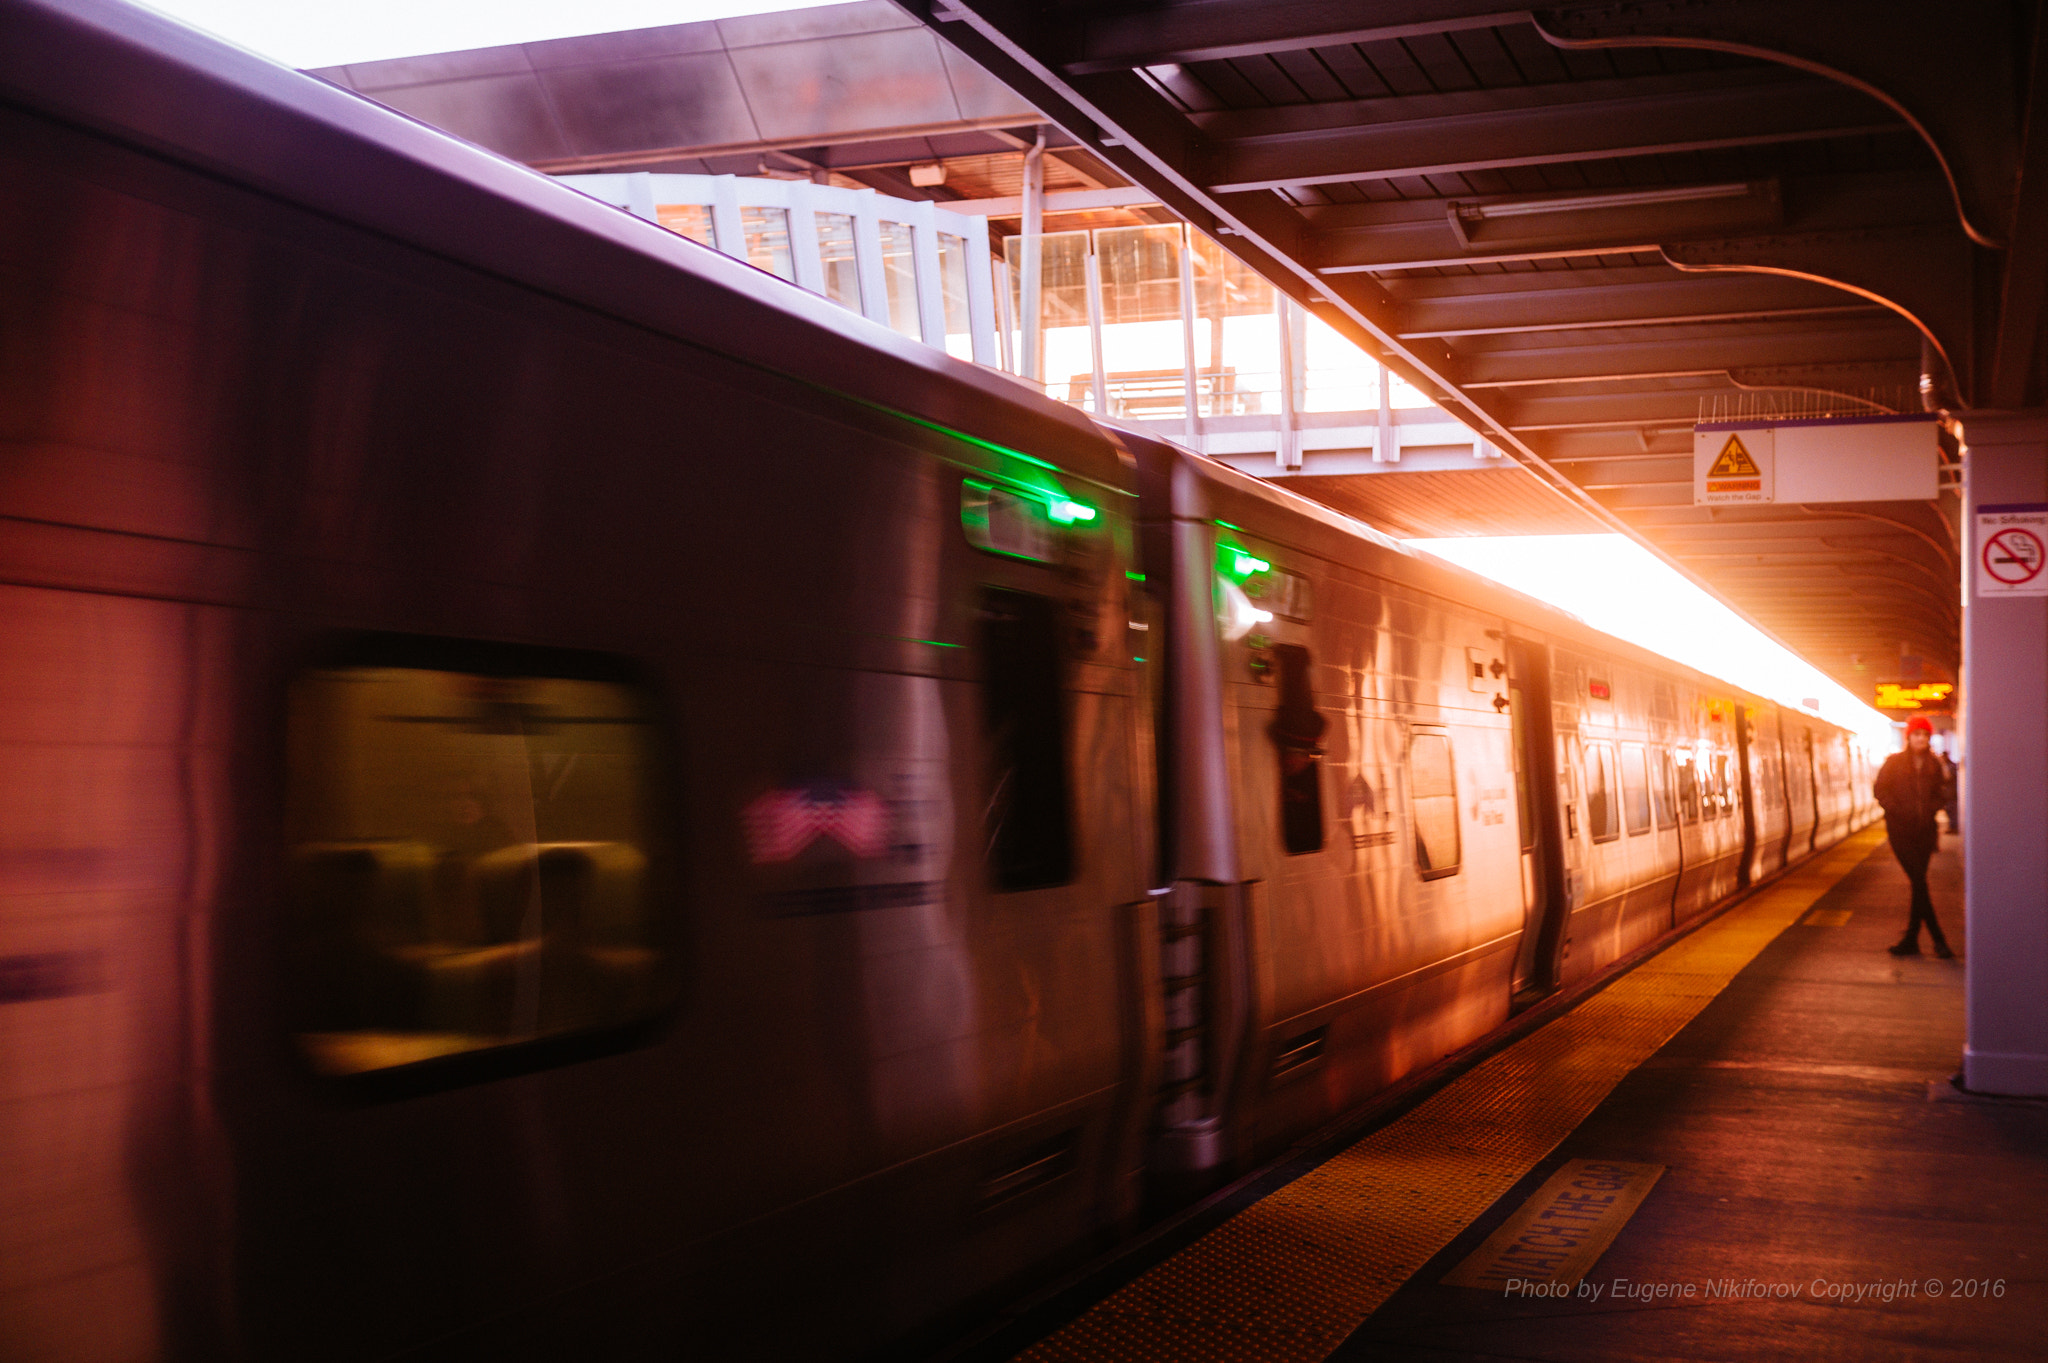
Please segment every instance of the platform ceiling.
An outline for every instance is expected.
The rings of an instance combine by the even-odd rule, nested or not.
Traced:
[[[1935,7],[1898,0],[1652,0],[1520,10],[1481,0],[1202,0],[1134,5],[983,0],[902,0],[928,25],[1130,178],[1212,233],[1554,483],[1654,546],[1857,691],[1910,655],[1950,677],[1959,651],[1959,567],[1954,500],[1707,509],[1690,504],[1690,425],[1714,412],[1912,410],[1927,400],[1952,411],[2042,403],[2041,305],[2048,263],[2039,5],[1980,0]],[[1582,199],[1528,214],[1514,206]]]
[[[1701,509],[1691,499],[1691,426],[1703,416],[1882,412],[2040,405],[2046,399],[2040,330],[2048,248],[2037,4],[1969,0],[1935,9],[1905,0],[1655,0],[1516,11],[1472,0],[1191,0],[1130,6],[1079,0],[868,0],[821,9],[340,68],[319,74],[548,170],[630,169],[801,174],[968,206],[1015,194],[1016,154],[1041,121],[1053,124],[1047,203],[1128,221],[1172,212],[1198,225],[1487,436],[1566,502],[1554,528],[1621,528],[1645,542],[1860,694],[1916,658],[1929,679],[1955,676],[1960,620],[1956,499]],[[1373,518],[1373,494],[1400,500],[1379,519],[1428,515],[1415,490],[1358,479],[1298,479],[1301,489]],[[944,185],[912,186],[909,166],[945,163]]]

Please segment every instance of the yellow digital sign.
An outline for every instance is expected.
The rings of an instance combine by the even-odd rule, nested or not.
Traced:
[[[1952,683],[1934,682],[1910,685],[1887,682],[1878,684],[1873,704],[1880,710],[1915,710],[1946,707],[1955,689]]]

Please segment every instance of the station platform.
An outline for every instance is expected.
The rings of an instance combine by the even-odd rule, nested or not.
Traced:
[[[1982,1098],[1955,1088],[1964,1037],[1963,962],[1887,954],[1906,922],[1909,888],[1877,827],[1856,834],[1358,1133],[1297,1153],[1032,1304],[952,1356],[960,1360],[1317,1363],[1325,1359],[1490,1359],[2041,1358],[2048,1271],[2048,1102]],[[1959,839],[1945,836],[1930,877],[1939,915],[1958,949],[1965,941]]]

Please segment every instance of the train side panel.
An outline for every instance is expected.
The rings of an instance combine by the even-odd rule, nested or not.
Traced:
[[[6,711],[35,721],[10,748],[20,806],[9,820],[8,952],[51,960],[48,996],[8,1010],[23,1082],[1,1179],[40,1211],[5,1224],[66,1227],[48,1253],[2,1255],[13,1339],[65,1353],[88,1327],[134,1355],[370,1357],[461,1334],[494,1356],[556,1356],[569,1339],[626,1349],[681,1328],[750,1339],[756,1357],[883,1340],[1074,1246],[1129,1204],[1147,1021],[1135,1006],[1147,840],[1138,671],[1125,633],[1129,519],[1106,443],[1039,452],[1095,471],[1059,484],[1096,515],[1043,561],[978,551],[963,538],[963,484],[975,478],[1043,508],[1044,467],[905,423],[8,112],[7,332],[27,347],[10,371],[12,564]],[[440,836],[415,819],[354,850],[295,841],[288,813],[322,780],[279,756],[303,717],[286,700],[307,679],[392,673],[389,658],[348,660],[349,639],[427,639],[498,661],[439,673],[480,706],[595,657],[630,663],[649,716],[641,746],[658,830],[558,856],[664,880],[647,937],[609,949],[619,965],[659,946],[674,971],[673,1002],[557,1055],[425,1073],[404,1092],[376,1088],[400,1013],[305,1020],[327,959],[305,950],[298,864],[345,923],[370,912],[332,867],[402,868]],[[1058,700],[1017,703],[1066,735],[1068,848],[1000,888],[985,868],[1004,739],[988,698],[992,660],[1018,651]],[[430,1009],[480,1007],[525,937],[461,954],[473,994],[436,987]],[[504,789],[429,776],[422,796],[498,819]],[[354,1072],[328,1075],[295,1036],[347,1040]],[[56,1130],[81,1152],[54,1181],[35,1132]],[[829,1307],[777,1313],[792,1276]],[[453,980],[448,952],[390,977]],[[516,837],[491,865],[523,865]]]
[[[1671,899],[1680,873],[1679,832],[1668,795],[1657,790],[1664,767],[1653,729],[1659,684],[1653,673],[1608,657],[1558,647],[1553,658],[1552,707],[1561,776],[1559,798],[1564,803],[1566,886],[1570,907],[1562,956],[1564,978],[1575,978],[1610,963],[1671,929]]]
[[[1472,657],[1503,658],[1501,619],[1448,603],[1386,574],[1406,562],[1400,553],[1303,510],[1229,469],[1150,443],[1140,458],[1179,473],[1175,575],[1204,610],[1195,626],[1218,639],[1212,675],[1222,713],[1218,732],[1191,741],[1218,744],[1214,764],[1183,753],[1182,772],[1221,771],[1230,825],[1230,872],[1244,888],[1236,902],[1218,901],[1210,921],[1242,922],[1243,979],[1236,1011],[1209,1019],[1236,1034],[1213,1044],[1219,1062],[1235,1041],[1234,1071],[1212,1098],[1240,1159],[1328,1119],[1401,1075],[1479,1036],[1505,1018],[1514,950],[1524,924],[1502,664],[1483,689],[1468,682]],[[1185,785],[1164,795],[1169,803],[1193,798]],[[1211,939],[1220,954],[1229,933]]]

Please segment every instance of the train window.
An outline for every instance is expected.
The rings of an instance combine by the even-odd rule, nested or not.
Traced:
[[[1659,750],[1652,768],[1654,777],[1651,787],[1651,798],[1656,826],[1660,828],[1671,828],[1676,822],[1674,807],[1673,786],[1673,765],[1670,752]]]
[[[983,591],[978,631],[983,667],[984,718],[991,765],[991,791],[987,806],[989,867],[997,890],[1014,891],[1064,884],[1072,878],[1073,866],[1060,643],[1062,604],[1048,596],[988,587]]]
[[[333,1075],[360,1074],[645,1020],[662,1002],[667,956],[649,885],[654,730],[638,687],[583,665],[584,658],[405,640],[354,655],[362,664],[309,671],[291,689],[288,736],[289,922],[297,969],[298,1044],[316,1070]]]
[[[975,479],[964,479],[962,486],[961,519],[964,533],[971,544],[984,552],[1043,563],[1053,560],[1055,549],[1052,532],[1042,504],[1018,494]]]
[[[1648,831],[1651,826],[1651,812],[1648,775],[1644,748],[1638,744],[1624,744],[1621,748],[1621,782],[1624,816],[1628,833],[1633,835]]]
[[[1313,591],[1311,579],[1302,574],[1279,568],[1270,568],[1250,574],[1240,586],[1247,598],[1283,618],[1307,624],[1313,617]]]
[[[1455,772],[1450,737],[1440,729],[1416,729],[1411,736],[1409,755],[1410,800],[1417,866],[1425,880],[1454,874],[1459,869],[1461,853]]]
[[[1702,793],[1700,787],[1700,771],[1694,754],[1688,749],[1677,754],[1676,765],[1678,803],[1681,816],[1685,823],[1697,823],[1701,817]]]
[[[1586,745],[1587,776],[1587,807],[1590,839],[1595,842],[1612,841],[1620,836],[1620,813],[1616,790],[1614,750],[1610,743],[1598,742]]]
[[[1725,754],[1716,753],[1713,758],[1711,791],[1714,817],[1724,817],[1732,811],[1734,801],[1732,791],[1728,758]]]
[[[1286,853],[1296,855],[1320,850],[1325,845],[1320,780],[1323,750],[1320,740],[1328,721],[1316,711],[1311,686],[1311,659],[1309,651],[1300,645],[1279,644],[1272,649],[1278,673],[1279,708],[1270,730],[1279,753],[1281,826]]]

